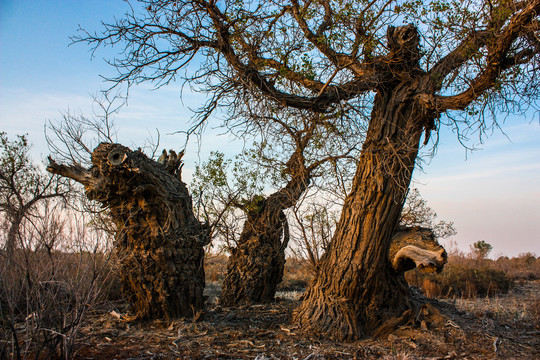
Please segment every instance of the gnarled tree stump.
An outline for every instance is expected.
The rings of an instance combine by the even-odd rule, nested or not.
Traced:
[[[109,212],[116,226],[115,246],[122,268],[122,279],[123,291],[137,317],[143,319],[159,318],[190,317],[203,308],[204,270],[204,247],[209,241],[209,230],[195,218],[188,189],[181,179],[181,158],[183,154],[178,155],[173,151],[163,153],[158,162],[151,160],[140,151],[133,151],[119,144],[101,143],[92,153],[92,167],[87,169],[77,165],[66,166],[58,164],[49,158],[48,172],[71,178],[84,185],[87,197],[100,202]]]

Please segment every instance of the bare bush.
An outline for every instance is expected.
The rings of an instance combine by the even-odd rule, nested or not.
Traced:
[[[70,358],[74,353],[80,328],[86,315],[102,298],[112,271],[108,249],[110,240],[106,233],[93,230],[86,225],[90,219],[80,214],[60,207],[57,202],[51,200],[41,204],[38,211],[40,215],[31,221],[23,222],[19,236],[22,245],[13,250],[9,257],[7,251],[0,252],[0,317],[0,357],[15,359],[38,358]]]

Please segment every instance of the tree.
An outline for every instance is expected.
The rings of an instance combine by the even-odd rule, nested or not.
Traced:
[[[93,47],[122,44],[122,55],[111,61],[118,71],[118,76],[111,78],[114,84],[154,81],[160,86],[180,78],[210,93],[210,99],[200,111],[196,126],[206,121],[216,107],[225,105],[228,115],[225,126],[240,126],[250,122],[249,117],[235,116],[248,106],[261,111],[283,107],[301,109],[314,113],[335,114],[336,121],[366,121],[366,131],[354,178],[333,237],[323,257],[317,274],[293,320],[306,331],[338,339],[352,339],[372,334],[386,323],[399,324],[407,316],[413,316],[420,306],[412,298],[402,274],[395,272],[387,258],[392,236],[398,223],[424,134],[424,144],[428,143],[431,132],[445,125],[454,126],[461,136],[467,136],[468,130],[481,132],[497,122],[488,122],[498,113],[523,113],[538,100],[539,22],[540,0],[508,1],[471,0],[466,2],[438,1],[334,1],[249,2],[237,2],[144,0],[140,2],[144,9],[139,15],[135,10],[113,24],[106,24],[102,34],[84,33],[74,41],[90,43]],[[202,60],[197,71],[188,71],[193,59]]]
[[[10,140],[5,132],[0,132],[0,146],[1,150],[0,165],[0,212],[4,214],[8,228],[6,241],[4,245],[8,254],[12,253],[15,248],[20,245],[19,234],[23,221],[28,220],[38,216],[36,211],[40,203],[53,198],[63,198],[69,195],[70,187],[55,176],[46,176],[39,167],[35,165],[29,157],[30,145],[25,135],[18,135],[16,140]]]
[[[264,116],[252,114],[250,118],[258,122],[261,134],[265,134],[264,143],[257,144],[243,157],[254,166],[254,170],[243,172],[248,176],[243,176],[238,173],[238,164],[233,170],[238,187],[233,191],[229,186],[223,161],[219,156],[205,167],[207,175],[201,177],[224,188],[215,195],[223,199],[219,193],[224,190],[229,193],[225,201],[221,201],[224,206],[222,213],[232,206],[241,209],[245,215],[245,219],[242,231],[234,245],[229,248],[231,252],[219,302],[227,306],[249,303],[265,303],[273,301],[278,285],[282,280],[285,261],[285,250],[289,241],[289,225],[284,211],[295,205],[308,188],[313,178],[319,175],[314,173],[327,163],[347,156],[355,147],[355,143],[350,144],[347,138],[348,132],[329,122],[334,119],[316,115],[309,117],[300,113],[289,112],[288,117],[272,115],[268,110]],[[276,190],[268,195],[253,192],[254,189],[262,190],[262,183],[250,185],[248,179],[255,180],[261,176],[253,176],[261,166],[273,181],[273,186]],[[240,197],[246,188],[251,190],[247,198]]]
[[[212,247],[217,246],[219,251],[232,249],[237,243],[243,221],[241,205],[263,192],[265,184],[263,174],[255,168],[246,166],[241,156],[236,156],[233,160],[225,157],[225,154],[218,151],[212,151],[208,159],[201,164],[196,166],[190,187],[194,199],[196,216],[209,224]]]
[[[205,283],[204,272],[204,246],[209,242],[208,229],[195,218],[188,189],[181,179],[182,159],[183,152],[177,155],[174,151],[164,151],[158,162],[151,160],[139,150],[133,151],[119,144],[101,143],[92,152],[92,168],[85,168],[80,165],[62,165],[49,158],[49,172],[73,179],[84,185],[87,197],[101,203],[108,211],[115,224],[116,232],[115,245],[122,268],[122,288],[137,317],[141,319],[155,318],[196,317],[204,306],[203,291]]]
[[[492,249],[492,245],[491,245],[483,240],[474,243],[471,247],[471,251],[474,257],[478,260],[480,260],[485,259]]]

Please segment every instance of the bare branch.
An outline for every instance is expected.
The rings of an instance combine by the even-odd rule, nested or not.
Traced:
[[[472,80],[468,89],[459,94],[450,96],[435,96],[436,108],[439,112],[452,109],[457,110],[461,110],[465,108],[472,102],[479,98],[485,91],[495,86],[498,78],[502,72],[523,61],[527,61],[539,53],[531,53],[527,50],[522,50],[517,57],[509,55],[510,49],[518,38],[524,35],[523,32],[531,22],[536,20],[540,9],[540,0],[532,0],[519,12],[513,15],[509,22],[501,34],[490,39],[487,45],[488,53],[486,61],[487,63],[483,70],[476,78]]]
[[[49,163],[47,167],[47,171],[51,173],[55,174],[72,179],[84,185],[90,185],[93,181],[91,173],[88,169],[86,169],[79,165],[71,165],[69,166],[56,163],[51,157],[48,157]]]

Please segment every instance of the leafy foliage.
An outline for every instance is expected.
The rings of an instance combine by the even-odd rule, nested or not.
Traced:
[[[203,219],[211,225],[213,239],[224,244],[227,248],[235,244],[241,231],[241,219],[246,209],[255,197],[260,196],[263,192],[266,182],[259,168],[247,166],[238,155],[235,160],[226,158],[222,152],[214,151],[210,155],[207,161],[196,167],[190,187],[198,217]]]
[[[471,247],[471,251],[474,257],[479,260],[485,259],[492,249],[492,245],[491,245],[483,240],[474,243]]]

